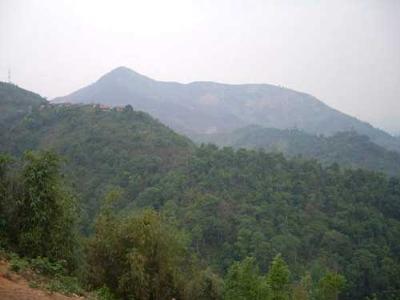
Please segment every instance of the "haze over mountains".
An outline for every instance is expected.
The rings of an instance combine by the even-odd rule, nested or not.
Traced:
[[[147,300],[400,300],[400,0],[330,1],[257,0],[251,1],[190,1],[0,0],[0,300],[32,299]]]
[[[258,125],[262,127],[284,129],[296,128],[312,134],[332,135],[337,132],[353,130],[361,134],[369,136],[372,141],[389,149],[400,151],[400,141],[385,132],[355,118],[333,109],[311,95],[268,84],[245,84],[235,85],[210,82],[194,82],[187,84],[159,81],[147,77],[125,67],[119,67],[106,74],[93,84],[82,88],[66,96],[54,99],[55,102],[84,103],[99,103],[113,106],[132,105],[134,109],[147,112],[180,133],[186,134],[190,137],[195,137],[200,134],[205,134],[227,132],[250,125]]]
[[[39,198],[45,204],[49,203],[47,195],[54,190],[54,180],[44,185],[42,181],[50,173],[42,168],[51,162],[51,155],[61,155],[63,159],[62,177],[66,188],[71,188],[79,201],[81,232],[93,237],[92,224],[103,224],[93,220],[114,220],[118,223],[104,223],[105,230],[95,230],[100,246],[91,252],[92,257],[100,257],[99,262],[90,260],[90,275],[106,274],[97,281],[100,287],[107,283],[113,293],[122,293],[107,279],[123,283],[125,269],[119,269],[127,254],[137,250],[125,242],[137,228],[148,228],[148,217],[144,219],[146,226],[127,227],[127,231],[120,231],[119,225],[129,224],[129,217],[150,209],[164,217],[180,230],[184,230],[190,256],[198,255],[202,264],[229,283],[230,268],[248,257],[253,257],[262,272],[267,272],[271,261],[280,252],[287,262],[295,278],[301,278],[305,272],[315,273],[310,294],[317,293],[319,284],[330,269],[343,275],[347,283],[341,300],[362,299],[374,295],[384,300],[398,299],[400,288],[399,283],[400,179],[369,170],[379,170],[394,176],[400,171],[400,154],[388,151],[354,132],[339,133],[327,138],[305,133],[298,130],[269,129],[253,126],[240,129],[230,134],[212,135],[220,144],[224,142],[235,146],[272,148],[290,156],[301,153],[321,161],[298,158],[286,158],[283,154],[225,147],[220,149],[214,145],[197,145],[166,127],[146,113],[134,110],[129,105],[122,108],[107,108],[100,105],[53,105],[36,94],[19,88],[12,84],[0,83],[0,151],[20,160],[31,156],[33,167],[26,161],[15,163],[4,155],[0,157],[2,176],[8,170],[6,180],[0,180],[1,201],[0,220],[7,220],[4,224],[13,224],[17,218],[3,207],[11,207],[21,199]],[[16,189],[21,184],[31,184],[33,177],[39,188],[30,187],[40,195],[34,198],[24,188]],[[178,299],[230,299],[218,296],[190,297]],[[11,241],[16,235],[10,225],[5,232]],[[191,284],[190,273],[182,272],[185,283]],[[109,209],[101,210],[101,203],[114,203]],[[48,227],[44,228],[43,240],[48,242]],[[144,258],[154,250],[144,248]],[[185,259],[184,270],[192,269]],[[23,173],[14,174],[20,165]],[[119,249],[118,255],[107,249]],[[164,253],[182,253],[174,251],[160,251]],[[159,272],[157,268],[153,275],[157,278]],[[111,242],[110,247],[101,245]],[[159,243],[154,245],[159,252]]]
[[[99,106],[87,105],[53,105],[38,95],[10,84],[0,83],[0,110],[4,113],[0,114],[0,136],[2,140],[0,147],[10,152],[20,154],[25,150],[31,148],[51,147],[57,149],[61,146],[63,156],[79,156],[83,148],[77,145],[94,142],[98,145],[102,139],[103,143],[101,147],[91,149],[85,156],[91,160],[96,156],[98,151],[107,149],[106,145],[110,143],[115,157],[121,152],[131,153],[126,147],[132,148],[134,143],[139,142],[138,128],[135,124],[137,117],[148,115],[140,112],[134,115],[127,114],[128,107],[113,109]],[[263,149],[269,152],[281,152],[288,157],[300,156],[311,159],[316,159],[326,166],[336,163],[343,166],[354,168],[362,168],[383,172],[392,176],[400,175],[400,152],[391,151],[372,141],[368,136],[359,134],[355,131],[338,132],[328,136],[312,134],[299,129],[289,129],[267,128],[257,125],[250,125],[230,131],[220,131],[215,133],[193,134],[192,139],[198,143],[213,143],[221,147],[228,146],[235,148]],[[143,118],[148,123],[143,130],[143,135],[148,130],[155,132],[165,127],[158,122],[151,122],[152,118],[148,116]],[[173,141],[172,137],[165,128],[161,135]],[[139,104],[155,104],[151,99],[146,102],[139,100]],[[125,164],[129,160],[128,156],[117,160]],[[159,146],[164,145],[165,141],[158,141]],[[69,153],[71,149],[78,152],[73,154]],[[175,152],[182,154],[175,148]],[[105,158],[98,158],[101,162]],[[114,173],[110,169],[107,173]],[[147,153],[153,150],[146,149]],[[113,168],[117,167],[114,161]],[[148,143],[149,136],[145,139]],[[99,186],[98,182],[93,186]]]

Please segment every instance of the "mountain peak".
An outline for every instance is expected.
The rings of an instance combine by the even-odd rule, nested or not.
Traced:
[[[112,79],[123,80],[143,80],[147,81],[149,80],[154,81],[154,80],[131,69],[127,67],[123,66],[120,66],[102,76],[99,80],[99,81]]]
[[[138,73],[127,67],[123,66],[118,66],[120,67],[117,67],[110,71],[109,73],[134,73],[138,74]]]

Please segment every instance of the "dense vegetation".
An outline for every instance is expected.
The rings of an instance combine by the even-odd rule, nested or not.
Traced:
[[[52,149],[69,162],[63,165],[67,178],[74,190],[82,200],[84,211],[88,213],[85,223],[94,218],[98,208],[98,199],[113,185],[118,185],[129,191],[131,198],[135,196],[146,187],[157,181],[165,172],[179,165],[189,155],[193,146],[189,140],[175,133],[152,118],[146,113],[134,111],[129,105],[121,111],[114,109],[104,109],[99,106],[85,105],[66,106],[62,105],[51,105],[42,98],[43,104],[39,106],[24,105],[27,112],[8,123],[14,128],[10,130],[1,126],[0,133],[3,137],[0,141],[0,151],[20,156],[28,149]],[[13,96],[9,98],[19,97],[20,89],[13,86],[9,91]],[[3,107],[5,116],[14,110],[13,105]]]
[[[47,101],[38,95],[26,90],[17,87],[11,84],[0,82],[0,128],[2,129],[0,132],[0,138],[4,139],[2,135],[9,132],[13,130],[13,126],[22,118],[28,113],[42,104],[46,103]]]
[[[229,148],[219,150],[214,146],[203,146],[198,148],[186,167],[172,172],[157,185],[148,189],[139,195],[133,203],[139,206],[151,206],[164,210],[181,226],[191,232],[193,247],[217,269],[223,272],[235,261],[250,256],[255,257],[260,268],[265,271],[274,256],[280,252],[291,267],[295,278],[308,270],[317,277],[326,270],[337,270],[344,274],[348,282],[347,299],[359,299],[377,292],[380,298],[398,291],[400,271],[399,264],[400,250],[398,243],[400,236],[400,183],[398,178],[388,178],[382,174],[359,170],[344,170],[335,165],[325,168],[316,162],[298,159],[288,160],[281,155],[245,150],[235,151]]]
[[[121,196],[119,190],[112,190],[104,199],[102,208],[96,220],[95,231],[92,236],[83,240],[78,238],[76,229],[77,217],[73,198],[63,189],[59,169],[59,159],[51,152],[34,153],[29,151],[21,161],[12,161],[4,155],[0,157],[0,223],[1,249],[14,252],[10,255],[13,270],[20,271],[28,267],[38,273],[56,278],[48,288],[69,293],[84,293],[82,287],[88,290],[96,290],[96,299],[147,299],[151,300],[184,299],[290,299],[293,295],[297,299],[308,299],[314,294],[319,296],[315,299],[335,299],[344,287],[345,279],[336,273],[327,272],[316,284],[305,285],[301,282],[293,283],[289,277],[289,269],[279,254],[275,257],[266,276],[260,275],[254,258],[246,258],[241,262],[234,263],[228,271],[225,281],[205,265],[207,261],[199,259],[190,244],[191,239],[190,234],[178,229],[161,214],[151,210],[146,210],[126,216],[115,213],[116,203]],[[300,292],[303,298],[295,296]],[[78,251],[83,247],[84,251]]]
[[[45,103],[33,107],[9,122],[13,129],[1,127],[0,151],[10,153],[0,157],[0,225],[1,247],[28,259],[35,266],[63,266],[64,278],[76,278],[85,289],[96,290],[103,299],[220,299],[233,300],[256,299],[399,299],[400,289],[400,179],[371,171],[344,169],[335,164],[324,166],[316,161],[299,158],[286,158],[281,154],[252,150],[219,149],[212,145],[194,146],[189,140],[176,134],[144,113],[134,111],[128,106],[121,110],[102,108],[98,106],[61,106]],[[55,152],[25,152],[30,149],[42,150],[51,149]],[[79,235],[77,228],[84,223]]]
[[[11,250],[21,255],[32,258],[39,257],[46,257],[52,260],[64,260],[70,269],[76,268],[78,247],[77,238],[77,217],[76,204],[72,195],[63,187],[58,168],[59,161],[55,153],[47,152],[39,154],[27,152],[21,161],[14,162],[7,156],[0,156],[0,204],[1,246],[6,246]]]
[[[333,163],[338,163],[343,166],[354,168],[363,168],[377,171],[381,171],[393,176],[400,176],[400,154],[397,152],[390,151],[372,142],[368,136],[358,134],[356,131],[340,132],[328,137],[313,135],[297,129],[288,129],[284,130],[273,128],[264,128],[257,126],[250,126],[229,133],[217,134],[199,135],[196,139],[200,142],[211,142],[221,146],[231,146],[237,149],[243,148],[250,149],[263,149],[269,152],[281,152],[290,157],[300,156],[311,159],[317,159],[327,166]]]

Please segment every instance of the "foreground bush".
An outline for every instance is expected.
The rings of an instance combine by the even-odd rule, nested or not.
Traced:
[[[98,217],[95,228],[95,233],[88,245],[89,282],[95,287],[99,288],[104,285],[114,292],[118,297],[140,299],[179,299],[183,297],[184,291],[184,277],[188,270],[187,256],[185,242],[182,235],[171,227],[162,222],[160,215],[153,211],[146,211],[142,214],[125,218],[117,218],[107,209]]]
[[[21,160],[16,162],[4,156],[0,156],[0,234],[3,240],[1,246],[28,258],[45,257],[51,261],[65,261],[70,270],[74,268],[77,260],[78,241],[77,237],[76,224],[77,219],[75,202],[70,193],[65,190],[60,173],[60,159],[53,152],[27,152]]]

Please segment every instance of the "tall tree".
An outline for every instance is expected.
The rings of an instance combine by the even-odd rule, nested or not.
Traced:
[[[187,260],[185,241],[182,234],[164,222],[159,214],[149,209],[140,214],[124,218],[120,216],[118,218],[109,213],[100,215],[96,223],[95,232],[88,245],[88,256],[89,270],[91,275],[90,282],[95,286],[100,287],[105,284],[109,288],[118,296],[125,299],[154,300],[181,299],[184,294],[184,283],[183,279],[190,265]],[[190,280],[190,276],[185,279]]]
[[[74,199],[63,187],[61,180],[59,169],[59,165],[60,161],[57,155],[52,152],[27,152],[23,159],[23,168],[19,180],[20,186],[12,195],[15,199],[15,208],[13,214],[13,220],[10,231],[16,245],[16,249],[21,255],[33,257],[40,256],[44,256],[54,260],[59,260],[64,259],[71,263],[75,260],[75,252],[77,248],[76,226],[76,208]]]
[[[258,267],[255,262],[255,258],[247,257],[243,261],[239,262],[235,262],[229,269],[226,278],[225,285],[224,300],[263,300],[268,299],[268,288],[264,278],[260,276]]]
[[[290,291],[289,280],[290,273],[289,269],[287,265],[280,254],[278,254],[273,261],[270,269],[267,276],[267,281],[271,291],[271,300],[285,300],[289,299],[290,295]]]
[[[318,284],[318,294],[321,300],[337,300],[341,291],[344,288],[346,280],[345,280],[344,276],[341,275],[337,273],[331,272],[327,272],[321,279]]]

